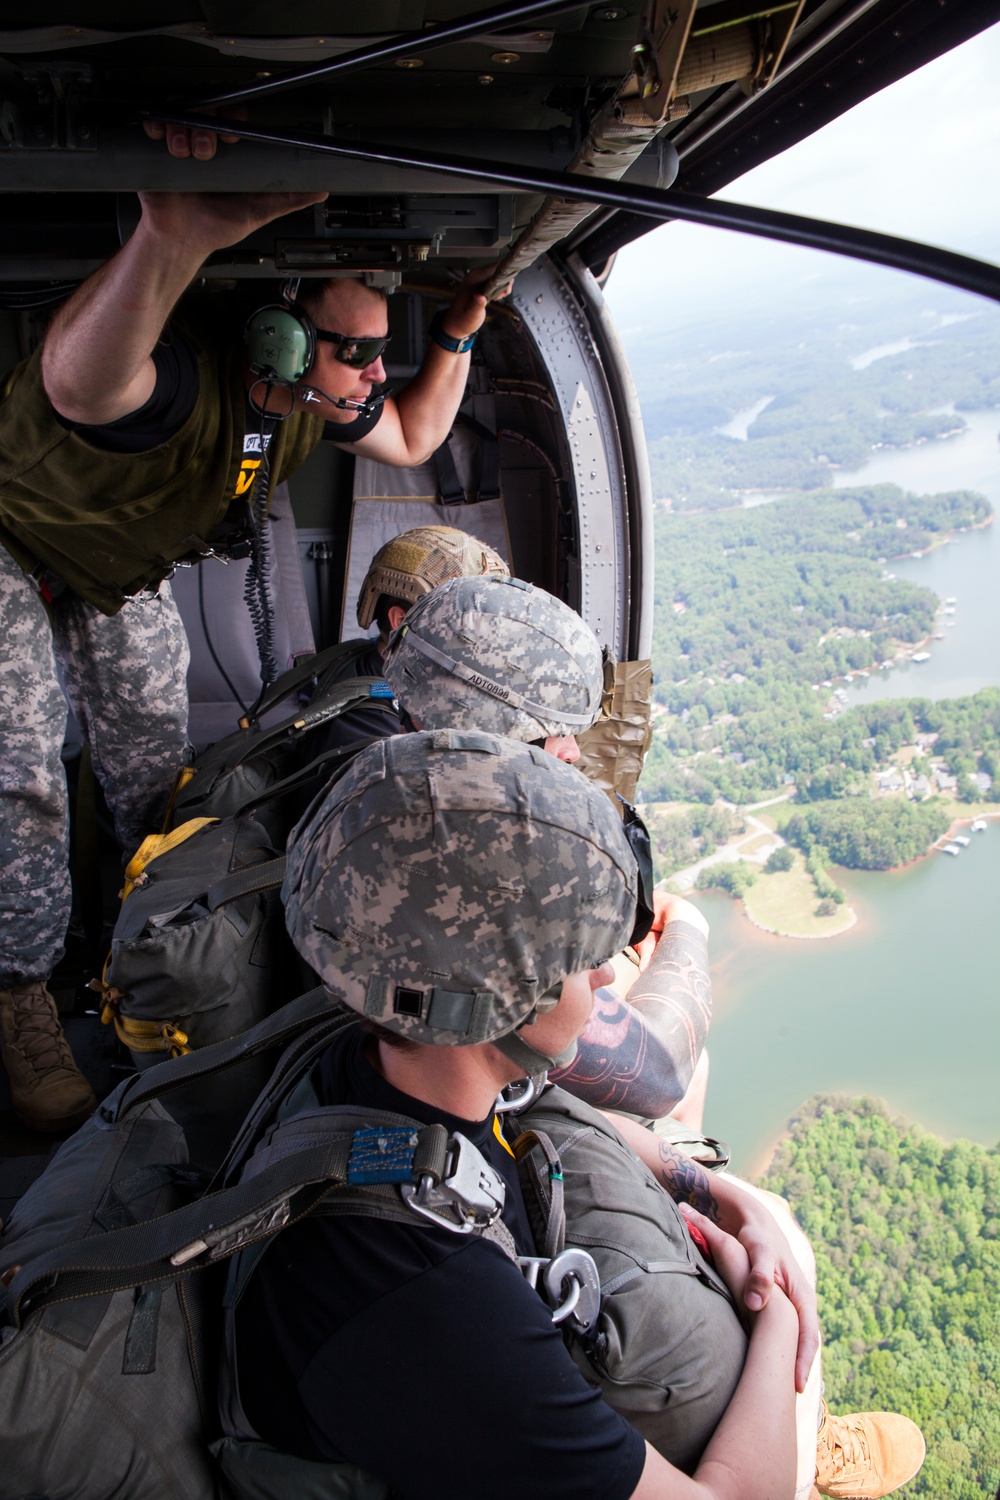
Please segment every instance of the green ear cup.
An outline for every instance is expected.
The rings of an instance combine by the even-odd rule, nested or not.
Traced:
[[[291,383],[301,378],[312,365],[315,348],[315,334],[311,323],[308,319],[284,306],[270,305],[259,309],[251,315],[244,332],[244,338],[252,368],[258,371],[272,373],[279,379]]]

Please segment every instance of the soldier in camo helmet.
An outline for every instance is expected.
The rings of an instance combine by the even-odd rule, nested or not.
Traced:
[[[395,605],[403,614],[417,601],[445,580],[458,576],[496,575],[503,577],[509,576],[508,566],[496,551],[470,534],[457,528],[440,526],[421,526],[399,534],[380,549],[373,558],[361,588],[357,606],[358,625],[366,631],[376,618],[386,639],[394,622],[390,620],[389,611]]]
[[[283,893],[288,929],[296,946],[334,996],[379,1025],[423,1044],[460,1046],[492,1041],[529,1074],[570,1059],[575,1047],[558,1059],[545,1057],[517,1034],[519,1028],[556,1004],[565,976],[596,968],[621,949],[631,933],[636,903],[636,867],[619,819],[606,797],[570,767],[537,748],[484,734],[444,730],[388,738],[366,748],[335,781],[325,800],[292,834]]]
[[[519,579],[453,578],[417,602],[389,640],[383,673],[412,720],[422,728],[471,727],[525,741],[572,736],[594,724],[600,710],[603,686],[602,651],[592,631],[575,611],[543,590]]]

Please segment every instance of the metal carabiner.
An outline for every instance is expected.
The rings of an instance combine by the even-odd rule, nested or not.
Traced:
[[[601,1298],[600,1278],[596,1264],[588,1252],[570,1246],[551,1259],[542,1274],[543,1285],[552,1309],[552,1322],[558,1326],[565,1322],[577,1333],[589,1334],[595,1326],[600,1312]]]
[[[600,1280],[596,1264],[588,1252],[571,1247],[554,1257],[520,1256],[517,1262],[530,1286],[544,1295],[552,1310],[552,1323],[558,1326],[566,1322],[577,1333],[588,1334],[593,1330],[600,1312],[601,1298]],[[541,1275],[542,1287],[538,1284]]]
[[[494,1107],[494,1114],[499,1115],[523,1112],[537,1100],[547,1085],[548,1075],[546,1071],[536,1076],[526,1077],[506,1086],[497,1097]]]

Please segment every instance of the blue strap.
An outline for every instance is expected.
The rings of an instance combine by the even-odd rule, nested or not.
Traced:
[[[362,1185],[407,1182],[413,1182],[413,1158],[418,1139],[418,1131],[409,1129],[368,1128],[355,1131],[348,1163],[347,1176],[348,1185]]]

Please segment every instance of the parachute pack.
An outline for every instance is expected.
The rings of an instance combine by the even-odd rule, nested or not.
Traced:
[[[327,761],[322,752],[311,761],[307,750],[317,731],[340,716],[360,708],[375,707],[396,711],[392,687],[381,677],[349,675],[351,666],[372,650],[370,639],[348,641],[300,659],[297,664],[272,683],[258,706],[255,720],[201,752],[193,766],[182,771],[173,795],[167,823],[173,827],[196,817],[222,818],[234,815],[281,781],[291,781],[292,773],[302,778],[303,787],[321,776]],[[265,729],[259,721],[288,698],[311,688],[309,701]],[[290,823],[279,814],[272,832],[283,845]]]
[[[278,896],[284,872],[284,842],[297,815],[321,786],[371,740],[361,739],[310,754],[310,744],[334,719],[368,705],[393,709],[392,690],[379,678],[341,676],[372,644],[354,641],[307,658],[274,683],[261,707],[262,714],[311,682],[316,684],[309,703],[265,730],[258,725],[241,730],[207,749],[179,780],[172,807],[170,832],[146,838],[126,867],[123,904],[113,932],[111,952],[102,977],[92,985],[100,993],[104,1023],[113,1025],[139,1069],[243,1032],[274,1009],[315,985],[315,977],[287,939]],[[257,1090],[240,1090],[229,1121],[234,1129]]]
[[[142,1500],[182,1494],[189,1500],[274,1500],[294,1492],[325,1500],[390,1500],[385,1484],[351,1465],[321,1464],[276,1452],[247,1429],[223,1324],[262,1247],[285,1227],[311,1212],[367,1213],[413,1221],[413,1198],[432,1208],[437,1223],[492,1236],[509,1255],[515,1253],[500,1219],[504,1184],[472,1144],[438,1126],[352,1107],[317,1106],[309,1072],[322,1053],[355,1018],[318,990],[291,1003],[234,1041],[220,1042],[125,1081],[63,1147],[18,1204],[0,1242],[0,1445],[5,1455],[2,1500],[103,1500],[115,1493]],[[690,1244],[677,1210],[603,1117],[554,1088],[522,1118],[527,1130],[515,1143],[540,1251],[523,1268],[551,1305],[587,1378],[655,1441],[677,1442],[667,1421],[677,1357],[674,1320],[649,1317],[650,1296],[662,1303],[665,1280],[701,1297],[699,1312],[734,1317],[723,1285]],[[240,1071],[276,1051],[281,1055],[225,1156],[195,1158],[175,1105],[181,1094],[199,1094],[203,1116]],[[701,1371],[724,1408],[742,1366],[742,1349],[709,1339]],[[692,1405],[683,1443],[703,1447],[718,1417]],[[559,1172],[559,1155],[582,1151],[581,1171]],[[606,1182],[616,1184],[609,1206],[604,1204]],[[705,1343],[704,1318],[691,1337]]]

